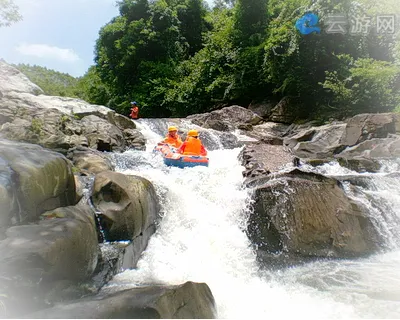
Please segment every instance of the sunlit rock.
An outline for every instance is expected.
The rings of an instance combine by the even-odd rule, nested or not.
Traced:
[[[141,177],[135,176],[130,176],[119,173],[108,171],[104,171],[96,175],[95,180],[92,198],[94,206],[102,214],[102,226],[107,241],[119,241],[124,240],[133,241],[134,246],[133,249],[134,253],[132,259],[134,265],[138,259],[140,255],[145,248],[150,237],[155,231],[155,224],[159,217],[159,206],[158,199],[153,186],[149,181]]]
[[[239,125],[244,124],[248,124],[255,125],[261,122],[262,118],[258,115],[252,111],[242,107],[234,105],[234,106],[226,107],[220,110],[213,111],[209,113],[199,114],[188,116],[187,118],[191,120],[195,124],[201,126],[205,128],[209,128],[221,131],[230,131],[235,129]]]
[[[249,236],[253,243],[257,245],[259,250],[271,252],[287,252],[300,255],[322,257],[357,257],[372,253],[378,249],[379,237],[372,220],[363,210],[361,206],[348,198],[337,180],[312,173],[307,173],[296,169],[288,173],[284,173],[265,178],[258,182],[254,178],[255,196],[254,212],[250,217],[248,227]]]

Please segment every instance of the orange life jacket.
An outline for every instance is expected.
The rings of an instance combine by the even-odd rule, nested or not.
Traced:
[[[131,111],[131,115],[130,113],[131,118],[135,119],[139,118],[138,117],[139,108],[136,106],[132,108]]]
[[[163,142],[168,144],[176,148],[178,148],[182,145],[182,141],[180,137],[178,136],[175,138],[172,137],[168,135],[163,141]]]
[[[200,155],[202,150],[202,144],[200,140],[196,138],[190,137],[185,141],[184,155]]]

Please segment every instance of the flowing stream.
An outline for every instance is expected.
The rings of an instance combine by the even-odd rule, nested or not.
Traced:
[[[375,218],[377,228],[385,238],[384,251],[368,258],[351,260],[316,261],[295,267],[277,270],[262,270],[257,263],[255,253],[244,231],[251,204],[251,190],[242,189],[242,167],[237,157],[241,149],[222,149],[218,134],[212,131],[203,131],[212,150],[209,154],[210,166],[183,169],[166,167],[160,157],[151,152],[156,142],[160,141],[168,125],[164,120],[140,120],[138,126],[147,139],[147,151],[128,151],[119,155],[113,155],[118,171],[145,177],[153,183],[161,200],[163,218],[156,232],[151,239],[135,270],[126,270],[116,276],[102,291],[106,293],[149,284],[181,284],[187,281],[204,282],[208,284],[215,298],[218,318],[308,318],[400,318],[400,180],[386,173],[398,172],[399,164],[388,162],[382,173],[363,175],[344,169],[333,163],[315,169],[304,165],[303,169],[338,177],[344,181],[358,178],[361,182],[355,187],[347,187],[348,195],[362,202]]]

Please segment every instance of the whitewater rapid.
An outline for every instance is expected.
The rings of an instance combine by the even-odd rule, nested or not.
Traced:
[[[256,255],[244,231],[251,204],[251,191],[242,187],[242,167],[237,159],[240,149],[209,151],[210,166],[184,169],[166,167],[159,156],[150,153],[155,143],[161,140],[160,132],[166,129],[167,123],[140,122],[139,127],[148,141],[146,151],[128,151],[121,155],[113,155],[119,172],[143,176],[152,182],[161,201],[163,219],[151,239],[135,270],[126,270],[116,276],[102,291],[108,293],[149,284],[181,284],[187,281],[204,282],[210,287],[216,302],[217,318],[302,318],[306,319],[325,318],[400,318],[400,251],[393,250],[364,259],[349,261],[318,261],[292,268],[277,270],[261,270],[256,260]],[[391,191],[392,196],[397,202],[400,198],[400,185],[395,194]],[[338,175],[327,166],[321,169]]]

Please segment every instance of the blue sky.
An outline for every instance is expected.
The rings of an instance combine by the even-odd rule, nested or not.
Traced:
[[[82,76],[93,62],[95,41],[97,40],[99,30],[114,17],[118,15],[118,10],[115,4],[116,0],[14,0],[15,4],[19,6],[19,10],[24,20],[7,27],[0,28],[0,57],[9,63],[24,63],[35,64],[76,76]]]

